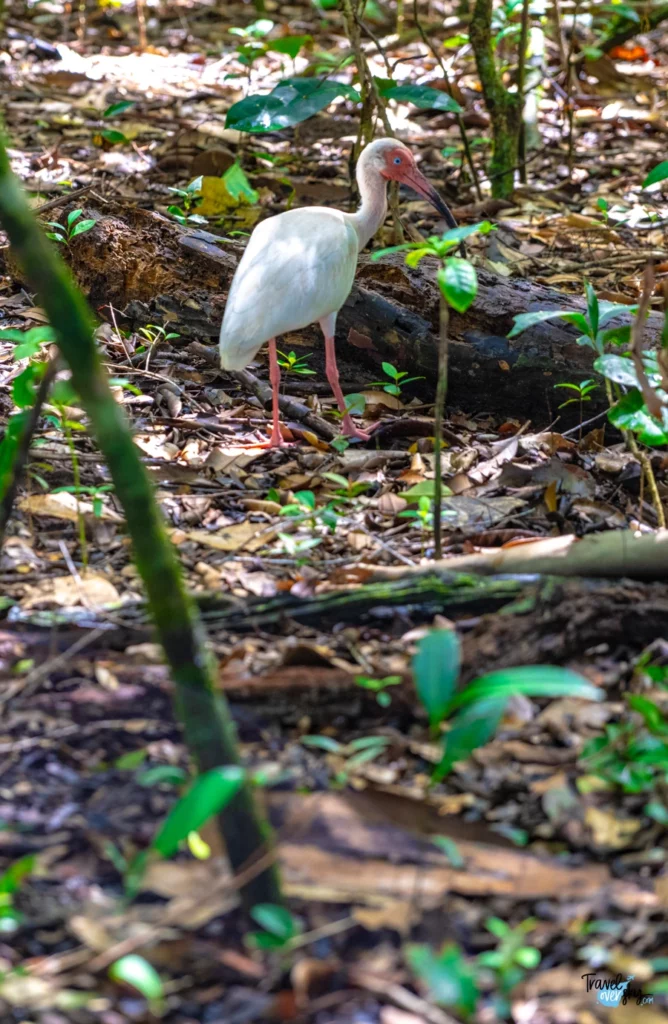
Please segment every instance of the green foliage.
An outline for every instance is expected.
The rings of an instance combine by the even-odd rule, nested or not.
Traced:
[[[561,409],[575,402],[579,402],[582,406],[583,402],[591,400],[590,394],[599,386],[593,379],[582,380],[579,384],[567,382],[556,384],[555,388],[567,389],[576,392],[574,396],[567,399],[557,407]]]
[[[456,692],[460,666],[459,639],[453,630],[437,630],[429,633],[420,641],[412,666],[417,694],[428,715],[432,732],[436,732],[444,721],[451,720],[443,738],[443,755],[432,776],[434,782],[441,780],[456,762],[466,759],[472,751],[488,742],[494,734],[502,718],[509,699],[513,694],[523,694],[530,697],[555,697],[574,696],[595,700],[602,699],[602,691],[577,674],[557,666],[522,666],[490,673],[475,680],[462,690]]]
[[[7,935],[17,930],[24,920],[23,916],[14,905],[14,896],[33,871],[37,859],[35,854],[29,854],[12,863],[0,877],[0,935]]]
[[[394,686],[401,684],[403,677],[396,675],[392,675],[381,678],[376,678],[363,675],[354,677],[354,683],[362,688],[377,693],[377,703],[382,707],[386,708],[390,706],[391,702],[391,695],[385,691]]]
[[[134,988],[146,999],[152,1014],[158,1017],[163,1015],[165,1007],[164,988],[161,978],[153,966],[144,958],[136,954],[129,954],[114,962],[109,969],[109,976],[111,980]]]
[[[153,841],[151,849],[164,858],[172,857],[190,832],[196,831],[212,817],[224,808],[240,790],[244,779],[244,772],[239,766],[228,766],[223,768],[215,769],[198,776],[190,790],[176,802]]]
[[[598,299],[591,285],[587,283],[585,287],[587,306],[587,314],[565,310],[545,310],[519,314],[514,317],[514,325],[508,335],[509,339],[515,337],[532,326],[553,319],[562,319],[578,328],[582,333],[577,340],[578,344],[591,347],[598,355],[602,355],[606,344],[627,344],[630,337],[630,327],[615,327],[605,331],[602,329],[608,321],[619,315],[626,314],[632,315],[637,311],[637,307],[620,304]]]
[[[408,377],[408,371],[398,371],[397,368],[388,362],[382,362],[381,366],[384,372],[390,380],[390,382],[381,380],[369,383],[369,387],[380,386],[385,393],[397,396],[401,395],[402,387],[409,383],[419,380],[426,379],[422,376]]]
[[[222,176],[222,180],[228,192],[232,198],[238,201],[243,200],[252,206],[257,203],[259,199],[259,194],[251,185],[246,175],[237,160]]]
[[[189,223],[202,225],[207,223],[206,218],[193,212],[202,201],[202,176],[200,175],[189,183],[184,190],[170,186],[167,190],[180,198],[180,205],[171,205],[167,207],[167,211],[176,221],[184,226]]]
[[[640,716],[640,721],[627,715],[619,721],[607,725],[601,734],[589,740],[584,746],[580,759],[580,765],[589,774],[594,774],[610,785],[619,787],[623,792],[634,794],[662,792],[668,780],[668,720],[659,706],[647,697],[637,694],[627,694],[626,699],[630,710]],[[645,813],[659,821],[656,810],[646,808]]]
[[[103,496],[107,493],[113,491],[114,485],[110,483],[97,486],[87,485],[67,485],[52,489],[50,493],[72,493],[78,496],[83,495],[87,495],[91,497],[92,501],[93,513],[96,518],[100,518],[103,511]]]
[[[302,931],[301,922],[283,906],[267,903],[254,905],[249,914],[264,931],[251,933],[246,936],[246,942],[254,948],[270,951],[278,951],[290,946],[291,941],[300,935]]]
[[[372,253],[371,259],[375,261],[386,255],[402,251],[407,251],[406,262],[409,267],[415,268],[423,257],[432,256],[442,260],[446,259],[466,239],[476,234],[486,234],[495,229],[489,221],[483,221],[474,225],[450,229],[441,236],[430,236],[426,242],[411,242],[381,249]]]
[[[46,222],[54,230],[46,233],[49,238],[61,244],[69,245],[74,238],[93,229],[96,225],[96,220],[92,219],[88,219],[80,220],[83,210],[77,209],[68,214],[65,225],[62,225],[58,222]]]
[[[449,257],[438,271],[437,278],[440,290],[448,305],[460,313],[466,312],[476,298],[478,288],[477,275],[474,267],[468,260],[456,257]]]
[[[644,189],[663,181],[668,178],[668,161],[663,161],[653,168],[648,174],[644,180],[641,187]]]
[[[466,961],[459,947],[453,943],[447,943],[437,955],[430,947],[423,945],[408,945],[405,950],[407,962],[417,977],[427,986],[431,998],[437,1005],[449,1007],[462,1014],[465,1020],[476,1010],[480,994],[473,968]]]
[[[436,110],[460,114],[464,111],[454,98],[446,92],[424,85],[412,84],[398,84],[392,79],[375,78],[374,80],[380,95],[386,100],[392,100],[411,103],[420,109]]]
[[[477,964],[484,968],[489,968],[494,973],[496,984],[503,995],[509,995],[512,991],[523,979],[527,970],[535,969],[540,963],[541,955],[538,949],[526,944],[526,936],[535,929],[537,922],[533,919],[527,919],[514,928],[504,921],[495,917],[489,917],[485,923],[487,930],[499,940],[497,949],[480,954],[477,959]]]
[[[225,126],[249,133],[274,132],[300,123],[327,107],[335,99],[343,96],[357,103],[360,98],[356,90],[345,84],[327,79],[311,78],[291,78],[282,80],[270,93],[249,95],[231,107],[227,114]]]
[[[309,368],[306,364],[312,353],[301,356],[297,356],[293,350],[287,354],[280,351],[277,352],[279,365],[286,373],[293,373],[299,375],[314,375],[315,371]]]
[[[335,782],[339,785],[345,785],[351,771],[365,763],[375,760],[387,747],[390,743],[390,738],[383,736],[367,736],[356,739],[347,744],[343,744],[329,736],[315,735],[306,735],[301,737],[301,742],[304,746],[334,754],[344,758],[343,767],[335,776]]]

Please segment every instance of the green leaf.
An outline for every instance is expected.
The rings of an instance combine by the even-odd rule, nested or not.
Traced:
[[[311,510],[314,510],[316,506],[316,498],[314,492],[307,490],[302,490],[295,492],[294,496],[297,503],[301,505],[305,506]]]
[[[454,228],[448,230],[439,239],[435,236],[428,241],[432,243],[435,241],[441,245],[446,244],[448,248],[452,249],[456,247],[459,243],[476,234],[480,234],[485,235],[496,229],[490,221],[483,221],[472,225]]]
[[[462,106],[447,93],[427,86],[414,84],[396,85],[390,82],[383,92],[384,99],[411,103],[421,109],[428,109],[456,113],[462,113]]]
[[[637,311],[637,305],[630,305],[611,302],[607,300],[600,300],[598,304],[599,308],[599,329],[607,322],[617,316],[620,316],[625,314],[633,316]],[[627,327],[621,327],[613,328],[613,330],[622,331],[628,329],[630,333],[630,325]]]
[[[447,836],[437,836],[431,836],[431,841],[433,845],[437,846],[446,857],[452,867],[458,870],[465,868],[466,862],[459,848],[454,840]]]
[[[34,365],[30,364],[18,375],[14,378],[12,386],[12,398],[15,405],[19,408],[25,408],[33,405],[35,398],[35,391],[36,369]]]
[[[452,630],[432,630],[419,641],[417,652],[412,661],[412,668],[417,694],[428,714],[431,728],[437,727],[444,718],[456,686],[460,669],[460,644],[456,633]]]
[[[299,933],[300,929],[298,920],[285,907],[278,905],[266,903],[257,904],[251,909],[250,914],[254,921],[269,933],[285,943]]]
[[[257,203],[259,199],[259,194],[251,185],[245,173],[237,161],[223,174],[222,179],[230,195],[237,201],[242,198],[252,205]]]
[[[612,424],[620,429],[626,429],[634,431],[642,442],[651,446],[668,444],[668,433],[665,426],[658,423],[649,413],[639,390],[634,388],[622,397],[608,412],[608,419]]]
[[[187,772],[183,769],[177,766],[164,764],[165,765],[157,765],[147,769],[137,776],[136,780],[138,784],[144,787],[150,787],[162,784],[173,786],[180,786],[186,783],[189,777]]]
[[[97,223],[95,219],[86,219],[76,224],[70,234],[70,238],[73,238],[92,229]]]
[[[507,936],[511,930],[510,926],[506,922],[499,918],[495,917],[490,917],[485,922],[485,928],[497,938],[501,939]]]
[[[117,116],[125,112],[135,106],[135,101],[120,101],[109,105],[102,115],[103,118],[109,118]]]
[[[652,185],[665,180],[668,176],[668,161],[663,161],[653,168],[649,173],[643,182],[641,187],[644,189]]]
[[[70,212],[67,217],[67,224],[70,228],[76,220],[82,215],[83,211],[82,209],[77,209]]]
[[[563,318],[575,315],[563,310],[542,310],[515,315],[514,319],[514,326],[506,337],[510,338],[518,336],[522,332],[535,325],[552,319]],[[583,314],[575,314],[581,316]]]
[[[134,770],[140,766],[146,759],[149,751],[145,748],[140,748],[129,752],[122,755],[115,760],[114,765],[115,769],[130,771]],[[63,491],[67,488],[63,488],[52,491],[54,493],[59,490]]]
[[[438,955],[426,945],[408,945],[405,949],[406,960],[413,971],[427,986],[434,1002],[442,1006],[453,1007],[468,1017],[475,1009],[479,998],[479,994],[472,970],[466,962],[459,947],[453,943],[445,946]]]
[[[241,788],[244,778],[243,768],[231,765],[211,770],[198,777],[188,793],[175,804],[163,824],[152,844],[152,848],[166,858],[176,853],[181,842],[185,840],[191,831],[198,831],[202,825],[231,801]]]
[[[311,35],[295,35],[293,36],[286,36],[270,43],[268,47],[270,51],[281,53],[286,55],[294,60],[299,53],[303,46],[312,41]]]
[[[598,332],[599,324],[599,303],[594,289],[589,282],[585,282],[585,292],[587,300],[587,306],[590,326],[593,336]]]
[[[429,255],[436,256],[437,254],[431,246],[425,246],[411,250],[407,254],[405,260],[407,266],[414,269],[425,256]],[[381,255],[390,251],[386,249],[374,255]],[[398,247],[392,247],[395,249]]]
[[[582,313],[576,312],[564,312],[561,317],[567,322],[571,323],[584,333],[589,339],[590,331],[590,324]]]
[[[327,736],[315,735],[307,735],[301,737],[300,742],[305,746],[318,749],[322,749],[326,751],[335,753],[341,751],[341,744],[332,738]]]
[[[382,362],[381,366],[386,375],[395,380],[397,380],[401,376],[399,372],[393,365],[388,362]]]
[[[364,395],[360,393],[353,393],[345,397],[346,410],[351,415],[362,416],[366,407],[366,400]]]
[[[453,699],[448,709],[449,712],[461,707],[473,705],[480,701],[507,699],[514,694],[522,694],[529,697],[579,697],[598,701],[604,698],[603,691],[580,675],[560,666],[544,665],[532,666],[528,665],[499,670],[485,675],[477,679]]]
[[[104,129],[100,134],[104,140],[113,145],[125,143],[128,141],[125,135],[120,131],[112,129]]]
[[[521,966],[530,970],[534,969],[539,965],[541,958],[541,953],[536,947],[522,947],[515,951],[514,960]]]
[[[470,307],[476,297],[478,285],[476,271],[472,264],[466,259],[455,257],[451,257],[446,260],[445,266],[438,270],[437,279],[442,294],[450,306],[458,312],[463,313]]]
[[[600,335],[603,345],[612,344],[621,346],[630,344],[631,334],[631,324],[609,328]]]
[[[629,358],[613,354],[605,354],[597,358],[594,363],[594,369],[609,379],[615,382],[628,387],[639,387],[639,384],[635,367],[632,360]]]
[[[626,698],[629,705],[632,709],[641,715],[647,727],[654,735],[665,736],[668,731],[668,722],[659,708],[654,702],[639,694],[626,694]]]
[[[164,988],[161,978],[153,966],[142,957],[136,954],[129,954],[114,962],[109,969],[109,976],[113,981],[123,983],[134,988],[151,1004],[157,1007],[162,1005],[164,997]]]
[[[432,782],[437,782],[444,778],[458,761],[466,760],[472,751],[486,744],[494,735],[503,715],[508,697],[504,697],[481,700],[466,708],[455,717],[451,727],[444,737],[443,744],[443,757],[432,773]]]
[[[225,127],[253,133],[277,131],[301,123],[329,105],[335,99],[342,95],[359,103],[359,94],[348,85],[326,79],[291,78],[283,80],[268,94],[248,96],[231,107],[227,114]]]
[[[36,854],[28,854],[12,863],[0,877],[0,894],[6,896],[10,896],[19,889],[24,879],[32,873],[37,859]]]

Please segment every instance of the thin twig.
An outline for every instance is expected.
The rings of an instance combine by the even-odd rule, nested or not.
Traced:
[[[424,43],[428,48],[439,65],[449,95],[454,99],[447,69],[436,47],[433,46],[420,21],[417,6],[417,0],[413,0],[413,15],[416,26]],[[458,112],[456,117],[466,159],[470,172],[478,201],[482,201],[482,194],[479,180],[473,159],[462,115]]]
[[[93,188],[91,183],[76,190],[60,195],[49,201],[35,208],[32,212],[39,214],[66,204],[71,200],[76,199],[88,193]]]

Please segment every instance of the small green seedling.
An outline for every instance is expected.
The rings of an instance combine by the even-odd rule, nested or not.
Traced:
[[[103,510],[103,496],[114,490],[114,485],[110,483],[97,486],[79,485],[68,485],[55,488],[50,492],[54,494],[61,493],[72,493],[78,496],[87,495],[91,497],[92,503],[93,513],[96,518],[101,518]]]
[[[376,693],[376,699],[378,704],[382,707],[386,708],[390,706],[391,702],[391,694],[385,691],[392,687],[401,684],[403,678],[398,675],[392,675],[381,678],[376,678],[363,675],[359,675],[354,678],[354,683],[362,688]]]
[[[400,396],[402,392],[402,387],[412,382],[426,379],[422,376],[408,377],[408,371],[398,371],[397,368],[388,362],[382,362],[381,366],[389,381],[377,381],[373,382],[368,386],[373,387],[380,386],[385,393],[395,396]]]
[[[366,492],[371,485],[365,481],[352,481],[339,474],[331,472],[323,472],[322,477],[333,483],[338,485],[333,493],[337,500],[332,504],[345,503],[353,503],[357,497]]]
[[[269,951],[283,951],[289,948],[292,942],[300,936],[303,930],[301,922],[283,906],[267,903],[255,905],[250,912],[251,918],[264,929],[259,932],[252,932],[245,937],[246,943],[253,948]]]
[[[361,765],[372,761],[384,751],[390,743],[390,738],[383,736],[371,736],[361,737],[347,744],[343,744],[328,736],[314,735],[301,736],[301,743],[307,747],[324,750],[329,753],[333,753],[345,758],[342,770],[337,773],[334,780],[337,785],[346,785],[350,772]]]
[[[176,221],[184,226],[189,223],[202,225],[208,223],[206,218],[193,212],[202,201],[202,176],[198,176],[183,189],[171,187],[168,190],[180,198],[182,204],[168,206],[167,211]]]
[[[491,917],[484,922],[486,929],[499,940],[497,948],[480,954],[477,958],[478,966],[492,971],[499,994],[495,1001],[495,1008],[499,1017],[506,1018],[510,1016],[510,1006],[509,997],[513,990],[524,978],[528,970],[533,970],[540,964],[541,954],[537,948],[526,944],[526,936],[535,929],[537,922],[531,918],[522,922],[514,928],[499,918]]]
[[[14,906],[14,896],[32,872],[36,864],[37,859],[35,854],[29,854],[12,863],[0,877],[0,935],[8,935],[16,931],[24,921],[24,915]]]
[[[583,380],[580,384],[565,382],[556,384],[555,388],[565,389],[573,391],[575,394],[557,407],[561,409],[573,403],[579,402],[581,406],[586,401],[590,401],[591,392],[598,388],[598,384],[592,379]]]
[[[66,224],[62,225],[58,222],[46,222],[53,230],[46,233],[49,238],[61,244],[69,245],[74,238],[93,229],[96,225],[97,221],[94,219],[88,219],[80,220],[83,210],[77,209],[69,213],[66,220]]]
[[[139,992],[147,1002],[151,1014],[156,1017],[163,1016],[166,1008],[164,986],[161,978],[153,966],[144,958],[136,954],[128,954],[113,963],[109,969],[109,978],[113,981],[127,985]]]
[[[287,373],[292,373],[300,375],[314,375],[315,371],[309,368],[306,364],[311,354],[304,355],[298,357],[294,351],[289,352],[288,355],[278,350],[278,362],[280,367]]]

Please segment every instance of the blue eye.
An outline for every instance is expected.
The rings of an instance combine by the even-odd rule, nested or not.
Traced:
[[[396,156],[393,161],[395,165],[397,165],[401,164],[401,159],[403,159],[399,156]]]

